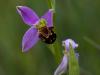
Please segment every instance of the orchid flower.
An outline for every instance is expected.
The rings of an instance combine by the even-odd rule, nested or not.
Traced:
[[[56,35],[53,31],[52,29],[53,27],[53,10],[51,9],[49,9],[40,19],[35,12],[30,8],[26,6],[18,6],[16,7],[18,12],[25,24],[29,25],[30,27],[26,32],[23,37],[22,42],[22,51],[25,52],[27,51],[39,41],[39,39],[41,39],[47,43],[49,44],[50,42],[50,44],[54,42],[56,37]]]
[[[60,64],[54,73],[54,75],[61,75],[67,71],[68,65],[69,64],[69,56],[68,53],[70,48],[70,43],[71,44],[74,50],[76,48],[78,47],[78,44],[74,42],[72,39],[68,39],[62,42],[62,44],[65,47],[65,51],[66,53],[65,52],[62,60]],[[76,54],[76,57],[78,59],[79,55],[78,53],[75,53]],[[67,54],[66,54],[67,53]]]

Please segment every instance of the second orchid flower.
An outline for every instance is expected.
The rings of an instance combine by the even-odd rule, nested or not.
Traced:
[[[70,43],[73,49],[74,49],[78,47],[78,44],[73,41],[74,40],[68,39],[64,41],[63,42],[63,46],[65,47],[65,51],[62,61],[54,73],[54,75],[61,75],[66,72],[68,67],[69,61],[69,55],[70,45]],[[79,54],[75,52],[75,54],[78,61]]]

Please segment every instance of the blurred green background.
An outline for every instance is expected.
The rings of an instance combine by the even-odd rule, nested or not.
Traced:
[[[0,75],[53,75],[55,68],[56,70],[57,65],[55,62],[55,60],[52,53],[51,52],[43,42],[38,42],[35,47],[33,47],[30,51],[26,53],[22,53],[21,50],[21,44],[22,38],[25,32],[29,27],[30,26],[25,25],[19,15],[16,10],[16,6],[21,5],[25,5],[30,7],[36,11],[39,16],[42,16],[48,9],[48,5],[47,0],[0,0]],[[100,0],[56,0],[56,23],[55,21],[56,30],[60,46],[63,39],[64,40],[67,38],[71,38],[77,41],[79,45],[78,51],[79,51],[80,56],[79,60],[81,71],[81,75],[100,75],[100,31]],[[63,49],[61,50],[60,48],[61,52]]]

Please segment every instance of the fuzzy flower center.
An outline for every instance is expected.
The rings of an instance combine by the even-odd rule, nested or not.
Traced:
[[[43,27],[45,27],[47,23],[45,19],[43,19],[43,18],[39,20],[35,27],[39,30]]]

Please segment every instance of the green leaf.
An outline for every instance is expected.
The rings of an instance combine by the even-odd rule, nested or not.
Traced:
[[[74,49],[73,49],[71,44],[70,44],[69,57],[69,75],[79,75],[80,74],[79,70],[79,66],[78,61],[75,55]]]

